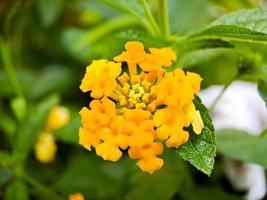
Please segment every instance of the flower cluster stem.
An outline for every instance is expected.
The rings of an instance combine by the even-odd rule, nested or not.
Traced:
[[[146,0],[141,0],[141,2],[143,6],[146,16],[149,22],[153,28],[153,33],[154,31],[156,35],[159,35],[161,32],[155,20]]]
[[[168,39],[170,34],[169,29],[169,24],[168,7],[168,1],[166,0],[159,0],[159,5],[158,3],[159,7],[158,9],[159,11],[159,23],[161,28],[163,32],[164,37],[167,39]]]
[[[58,195],[51,190],[51,189],[44,185],[39,182],[31,177],[31,176],[24,174],[23,177],[24,180],[30,185],[35,188],[39,195],[45,196],[47,199],[52,200],[64,200],[64,198]]]
[[[9,49],[3,40],[0,37],[0,52],[3,64],[3,66],[4,66],[9,79],[11,85],[14,93],[17,96],[23,96],[22,90],[19,83],[14,67],[11,61],[11,58]]]

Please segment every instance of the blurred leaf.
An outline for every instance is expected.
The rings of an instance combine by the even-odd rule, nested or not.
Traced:
[[[215,39],[221,39],[235,41],[242,42],[257,43],[261,43],[266,44],[267,42],[267,34],[259,32],[253,31],[249,29],[241,27],[229,25],[216,25],[218,26],[213,26],[198,33],[192,35],[187,39],[192,40]]]
[[[17,179],[8,186],[5,192],[4,199],[7,200],[28,200],[29,198],[28,189],[25,183],[22,181],[18,179]]]
[[[122,164],[123,160],[115,163],[104,161],[100,158],[96,156],[93,152],[86,151],[85,153],[75,153],[73,159],[70,161],[62,175],[55,184],[55,188],[64,194],[67,195],[78,192],[80,192],[85,195],[89,199],[117,199],[120,197],[122,190],[122,185],[123,177],[125,170]]]
[[[188,161],[199,170],[208,175],[210,175],[213,169],[214,164],[215,160],[214,160],[216,153],[216,140],[213,127],[211,118],[207,109],[201,102],[201,100],[197,97],[195,97],[194,103],[196,107],[196,109],[200,111],[201,115],[203,121],[205,126],[200,135],[196,135],[191,129],[190,137],[189,141],[178,148],[178,152],[181,157],[185,160]]]
[[[117,36],[126,41],[123,43],[126,43],[128,41],[133,41],[133,40],[142,42],[146,48],[155,47],[162,47],[168,45],[168,44],[166,41],[159,38],[154,38],[149,34],[146,32],[141,30],[131,29],[129,30],[123,31],[119,33],[118,34]]]
[[[250,30],[260,32],[267,33],[267,28],[266,24],[267,18],[267,11],[263,10],[256,8],[258,9],[255,9],[243,10],[224,15],[215,21],[211,24],[212,26],[221,25],[231,25],[238,26],[250,29]]]
[[[79,133],[79,129],[81,126],[81,122],[80,117],[77,110],[77,112],[71,112],[70,122],[64,127],[60,129],[54,131],[53,133],[57,138],[58,139],[63,142],[72,144],[77,145],[78,145],[79,141],[78,140]]]
[[[48,27],[52,25],[58,18],[60,15],[64,5],[64,0],[38,0],[37,3],[38,13],[40,17],[42,24],[44,27]]]
[[[13,176],[13,174],[11,170],[4,168],[0,167],[0,186],[8,182]]]
[[[202,39],[200,40],[183,40],[179,41],[179,40],[174,43],[173,46],[174,49],[177,49],[177,52],[181,51],[181,52],[185,51],[183,52],[189,51],[203,49],[224,48],[234,48],[234,45],[231,43],[227,41],[220,39]]]
[[[83,61],[87,63],[88,61],[88,57],[90,52],[91,46],[94,42],[98,41],[103,38],[107,35],[122,29],[124,29],[127,27],[134,26],[138,24],[137,21],[132,18],[129,18],[124,16],[120,16],[112,19],[94,28],[91,28],[89,31],[75,28],[68,28],[63,32],[62,36],[62,40],[63,46],[67,52],[77,59]]]
[[[13,154],[13,161],[16,163],[23,163],[27,158],[27,157],[36,141],[38,135],[42,130],[47,120],[47,117],[49,113],[51,108],[56,105],[59,101],[59,97],[57,95],[53,95],[48,97],[35,107],[29,109],[27,116],[21,124],[14,146],[15,148]]]
[[[15,134],[16,126],[17,125],[14,119],[13,119],[8,115],[4,113],[0,112],[0,129],[6,134],[11,137],[12,136]]]
[[[21,121],[24,117],[26,113],[27,106],[26,103],[27,105],[25,98],[21,96],[17,97],[11,100],[11,107],[13,112],[18,120]]]
[[[50,65],[46,67],[45,67],[43,71],[41,71],[39,76],[38,78],[32,86],[29,95],[32,98],[39,98],[54,92],[62,92],[64,91],[73,84],[73,74],[70,70],[69,68],[58,65]]]
[[[243,197],[235,195],[236,194],[227,193],[229,192],[222,190],[224,189],[218,186],[195,186],[191,188],[189,189],[191,190],[186,190],[182,191],[183,195],[183,200],[215,200],[213,199],[220,200],[242,200],[243,198]]]
[[[140,0],[130,0],[132,1],[126,0],[99,0],[106,4],[117,9],[127,13],[142,20],[144,20],[146,17],[145,12]]]
[[[262,98],[265,102],[265,103],[267,107],[267,82],[263,81],[264,80],[260,80],[258,83],[258,90]]]
[[[167,200],[172,198],[176,192],[178,192],[180,188],[183,177],[183,173],[181,165],[181,160],[179,160],[175,154],[166,150],[164,158],[164,166],[160,170],[156,172],[152,175],[146,174],[140,171],[132,177],[130,184],[132,185],[130,191],[126,195],[124,199],[127,200],[146,200],[150,199],[157,200]]]
[[[223,131],[218,131],[217,136],[217,146],[218,152],[222,153],[223,155],[228,156],[234,159],[243,161],[251,163],[257,163],[261,165],[266,168],[267,168],[267,159],[266,155],[267,147],[267,135],[265,134],[261,136],[258,136],[250,135],[244,131],[234,130],[221,130]]]
[[[181,57],[179,61],[179,66],[181,66],[184,68],[192,67],[192,66],[206,62],[216,58],[222,54],[225,50],[223,49],[202,49],[204,50],[199,50],[190,52]]]

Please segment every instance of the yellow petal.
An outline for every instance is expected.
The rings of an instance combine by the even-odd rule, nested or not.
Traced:
[[[199,111],[195,111],[192,115],[192,121],[191,123],[193,127],[193,129],[196,134],[200,134],[203,128],[204,128],[204,124],[203,122]]]

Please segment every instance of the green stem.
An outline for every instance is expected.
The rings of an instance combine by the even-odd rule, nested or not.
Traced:
[[[218,102],[222,97],[225,92],[232,83],[232,82],[238,78],[238,75],[235,75],[237,76],[233,76],[235,77],[233,78],[226,84],[224,86],[222,90],[219,94],[215,99],[212,104],[210,108],[210,112],[212,112],[216,106]]]
[[[170,34],[169,29],[169,24],[168,7],[168,1],[166,0],[159,0],[159,23],[163,32],[165,38],[168,39]]]
[[[24,174],[23,178],[25,181],[26,182],[30,185],[35,188],[39,195],[42,195],[42,197],[46,197],[46,199],[53,200],[64,200],[64,198],[53,192],[51,189],[44,185],[40,183],[31,177],[32,176],[26,175]]]
[[[160,34],[161,32],[156,22],[150,9],[146,0],[141,0],[141,2],[143,6],[146,16],[149,22],[153,28],[156,34]]]
[[[2,39],[0,37],[0,53],[2,60],[4,66],[9,79],[11,85],[13,90],[14,94],[18,96],[23,96],[22,90],[21,88],[13,65],[11,59],[10,51],[8,47]]]

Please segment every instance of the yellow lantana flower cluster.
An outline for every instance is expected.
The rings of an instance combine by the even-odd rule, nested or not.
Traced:
[[[53,135],[53,131],[57,129],[61,128],[66,125],[69,121],[69,114],[68,109],[62,106],[55,106],[51,111],[48,117],[48,120],[44,130],[43,131],[39,136],[35,145],[34,150],[35,156],[38,161],[42,163],[49,163],[53,161],[55,157],[57,149],[56,140],[55,136]]]
[[[130,158],[138,160],[137,164],[142,170],[151,174],[163,166],[163,160],[159,157],[163,151],[163,142],[165,142],[167,147],[178,147],[188,141],[189,137],[189,133],[183,129],[191,124],[196,134],[200,134],[204,125],[199,112],[195,108],[193,103],[194,95],[199,92],[202,78],[197,74],[189,72],[185,73],[182,69],[176,69],[172,72],[166,72],[164,68],[170,67],[176,58],[175,54],[171,48],[150,48],[147,54],[142,43],[135,41],[125,43],[125,50],[112,61],[102,60],[95,60],[87,67],[85,75],[79,88],[84,92],[91,91],[90,95],[94,99],[90,102],[89,107],[84,107],[80,112],[83,126],[79,132],[79,143],[89,150],[94,147],[97,155],[102,157],[105,160],[116,161],[120,159],[122,155],[122,150],[127,150]],[[129,70],[123,71],[121,66],[125,63]]]

